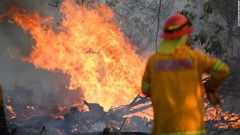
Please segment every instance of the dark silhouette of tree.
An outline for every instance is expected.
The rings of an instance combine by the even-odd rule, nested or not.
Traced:
[[[159,6],[158,15],[157,28],[156,36],[155,41],[156,51],[157,53],[158,42],[159,30],[159,26],[160,24],[159,25],[160,21],[161,10],[162,0],[159,0]]]

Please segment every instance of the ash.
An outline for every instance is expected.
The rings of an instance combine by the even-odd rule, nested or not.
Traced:
[[[130,104],[116,108],[111,108],[106,113],[99,104],[93,103],[89,103],[86,101],[83,103],[89,107],[89,111],[81,111],[76,107],[65,108],[57,106],[45,107],[34,108],[33,106],[21,107],[19,109],[15,109],[14,115],[10,110],[6,110],[8,121],[9,132],[13,135],[63,135],[69,135],[92,134],[128,134],[132,133],[145,134],[150,134],[153,123],[153,120],[146,117],[138,116],[134,115],[135,112],[140,112],[152,106],[146,103],[149,103],[149,99],[142,97],[138,95]],[[135,107],[140,105],[140,107],[133,109]]]

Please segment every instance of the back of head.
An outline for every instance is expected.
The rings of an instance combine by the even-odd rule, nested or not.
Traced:
[[[189,19],[183,15],[181,14],[175,14],[168,19],[165,25],[163,34],[160,36],[165,39],[161,42],[157,52],[160,54],[172,54],[175,50],[177,48],[181,46],[185,45],[189,38],[189,36],[193,31],[192,25]]]
[[[164,28],[164,33],[160,36],[163,38],[171,39],[175,38],[179,38],[185,35],[189,35],[191,34],[193,30],[191,22],[188,18],[181,14],[176,14],[172,16],[167,20],[167,21]]]

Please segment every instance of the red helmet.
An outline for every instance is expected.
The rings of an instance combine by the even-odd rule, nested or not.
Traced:
[[[192,25],[189,19],[183,15],[181,14],[176,14],[174,15],[168,19],[165,25],[164,32],[161,36],[161,37],[166,38],[178,38],[184,35],[192,33],[193,29],[191,25]]]

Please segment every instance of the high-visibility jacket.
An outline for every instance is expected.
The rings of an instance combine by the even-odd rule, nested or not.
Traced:
[[[203,104],[204,90],[202,82],[202,73],[208,73],[212,76],[208,86],[214,89],[222,85],[224,81],[227,77],[229,73],[229,68],[224,63],[217,59],[211,58],[203,53],[192,51],[188,46],[184,45],[176,49],[173,54],[166,55],[157,53],[151,56],[148,61],[144,75],[142,81],[142,93],[150,97],[153,106],[154,116],[154,126],[152,131],[154,135],[205,135],[203,108]]]

